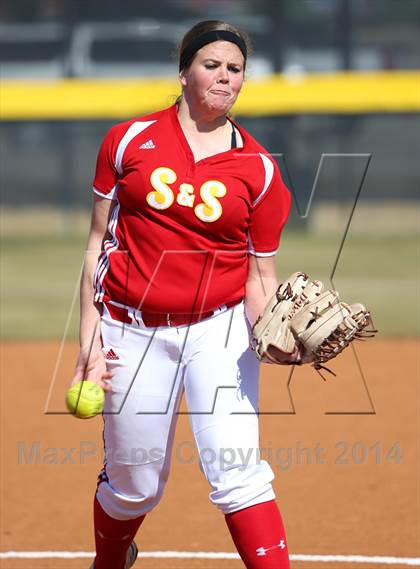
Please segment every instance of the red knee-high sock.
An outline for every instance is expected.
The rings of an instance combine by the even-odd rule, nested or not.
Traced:
[[[95,533],[96,555],[94,565],[94,569],[124,569],[127,550],[145,517],[144,515],[133,519],[121,521],[111,517],[105,512],[99,503],[95,494],[94,505],[94,519]]]
[[[247,569],[290,569],[288,552],[283,524],[280,513],[275,501],[271,500],[225,515],[226,522],[236,547]]]

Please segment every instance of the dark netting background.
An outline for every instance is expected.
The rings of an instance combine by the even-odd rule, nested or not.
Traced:
[[[418,115],[404,114],[372,114],[368,115],[313,115],[271,116],[256,118],[234,117],[272,153],[281,155],[276,157],[286,182],[294,187],[297,199],[304,205],[308,199],[322,154],[372,154],[363,194],[364,199],[374,200],[389,199],[417,199],[420,168],[420,119]],[[1,149],[1,192],[3,205],[14,206],[52,205],[67,208],[79,208],[90,207],[90,190],[99,143],[111,125],[118,121],[108,121],[84,121],[6,122],[0,125]],[[354,196],[354,179],[359,177],[361,159],[338,158],[324,162],[316,194],[317,199],[344,201]],[[284,164],[285,158],[292,181],[288,179]]]

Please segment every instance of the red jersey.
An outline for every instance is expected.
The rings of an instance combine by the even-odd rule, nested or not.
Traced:
[[[95,302],[112,301],[149,312],[166,313],[189,313],[208,312],[222,305],[238,302],[243,298],[248,269],[248,254],[267,256],[276,254],[282,229],[290,211],[290,195],[282,180],[277,165],[257,141],[235,123],[243,139],[243,147],[229,150],[195,162],[192,152],[178,120],[176,105],[168,109],[115,125],[107,134],[99,151],[93,189],[100,196],[115,200],[108,227],[109,232],[95,274]]]

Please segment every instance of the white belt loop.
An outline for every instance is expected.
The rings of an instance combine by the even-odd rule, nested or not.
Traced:
[[[144,324],[143,319],[141,316],[141,310],[133,310],[133,317],[138,325],[141,326],[146,327],[145,322]]]
[[[134,323],[141,327],[145,327],[145,325],[141,315],[141,311],[136,309],[128,308],[128,313],[133,323]]]

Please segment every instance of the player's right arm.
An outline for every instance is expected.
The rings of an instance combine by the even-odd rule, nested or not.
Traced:
[[[109,384],[103,381],[112,378],[112,374],[107,371],[102,349],[100,330],[100,314],[94,302],[94,274],[107,230],[108,220],[113,201],[94,194],[90,229],[87,244],[80,288],[80,330],[79,335],[80,349],[74,376],[71,382],[72,385],[83,379],[87,379],[96,383],[106,390],[110,389]]]

